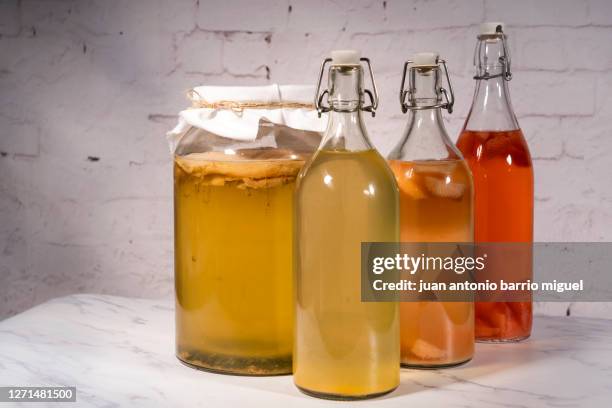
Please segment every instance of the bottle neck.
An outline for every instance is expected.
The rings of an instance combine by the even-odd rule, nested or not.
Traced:
[[[372,149],[362,117],[363,92],[362,87],[362,70],[360,66],[331,66],[329,76],[329,96],[328,101],[330,108],[328,126],[321,143],[321,149],[359,151]]]
[[[466,121],[465,130],[484,131],[495,131],[514,130],[519,128],[518,122],[514,113],[509,95],[508,82],[501,77],[490,79],[482,79],[476,80],[476,84],[474,96],[471,108]]]
[[[438,104],[443,100],[440,91],[440,74],[439,69],[435,69],[423,70],[417,69],[411,82],[414,84],[410,97],[410,104],[424,109],[410,109],[408,124],[404,136],[396,147],[389,155],[389,159],[407,161],[455,159],[462,157],[449,138],[443,122],[442,111],[441,107],[426,108]]]
[[[463,130],[486,131],[495,131],[514,130],[519,128],[518,122],[514,113],[511,102],[509,90],[509,81],[506,76],[509,65],[510,57],[500,34],[493,36],[480,36],[477,44],[474,59],[477,70],[475,78],[476,84],[472,105]]]
[[[444,125],[442,115],[441,108],[432,108],[434,109],[414,110],[410,112],[409,117],[407,136],[420,139],[423,141],[431,140],[432,142],[438,140],[442,141],[449,138]]]

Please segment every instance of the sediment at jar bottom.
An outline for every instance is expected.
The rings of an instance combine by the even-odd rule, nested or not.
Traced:
[[[400,234],[402,242],[473,242],[473,222],[472,183],[467,166],[461,159],[450,160],[405,161],[395,160],[390,161],[390,165],[396,177],[400,191]],[[474,353],[474,304],[470,302],[429,302],[404,302],[400,304],[400,316],[401,362],[405,366],[429,368],[456,365],[470,360]]]
[[[290,374],[292,369],[292,355],[287,355],[274,358],[240,357],[220,354],[204,353],[196,351],[188,351],[177,347],[177,357],[184,363],[194,368],[218,373],[227,374],[253,376],[262,376],[283,375]]]
[[[175,157],[175,268],[177,356],[188,364],[212,371],[246,375],[273,375],[290,373],[293,338],[293,288],[292,284],[293,240],[293,197],[295,177],[304,162],[288,160],[248,160],[207,153]]]

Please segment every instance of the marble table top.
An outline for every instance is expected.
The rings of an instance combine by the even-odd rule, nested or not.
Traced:
[[[174,322],[173,303],[169,300],[146,300],[97,295],[74,295],[53,300],[0,322],[0,386],[77,386],[77,403],[47,403],[51,406],[132,407],[308,407],[353,405],[390,407],[612,407],[612,320],[552,317],[535,317],[534,336],[527,342],[507,345],[478,344],[475,357],[468,365],[444,370],[402,370],[400,388],[385,397],[358,403],[346,403],[320,400],[303,395],[293,385],[291,376],[269,377],[244,377],[220,375],[194,370],[179,363],[174,354]],[[45,403],[37,403],[31,406],[42,407]]]

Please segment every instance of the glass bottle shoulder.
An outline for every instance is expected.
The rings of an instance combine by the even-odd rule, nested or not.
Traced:
[[[314,154],[312,158],[302,169],[297,179],[297,187],[298,195],[305,190],[315,189],[321,193],[334,194],[357,195],[373,198],[392,195],[397,196],[397,185],[393,174],[384,158],[374,149],[355,151],[321,149]]]
[[[387,160],[412,161],[443,161],[462,160],[463,156],[461,152],[449,139],[445,140],[441,139],[434,142],[424,143],[421,141],[413,141],[408,137],[404,137],[391,151],[387,156]]]
[[[420,111],[411,114],[410,118],[402,137],[397,144],[387,156],[388,160],[416,161],[437,160],[454,160],[463,158],[461,153],[450,139],[444,126],[440,110],[432,110]]]

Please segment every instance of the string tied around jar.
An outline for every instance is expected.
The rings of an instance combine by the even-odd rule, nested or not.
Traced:
[[[191,101],[192,105],[189,109],[196,109],[205,108],[219,110],[230,110],[239,116],[246,109],[315,109],[314,103],[306,103],[291,101],[280,102],[270,101],[241,101],[221,100],[213,102],[208,102],[194,89],[190,89],[187,93],[187,98]]]

